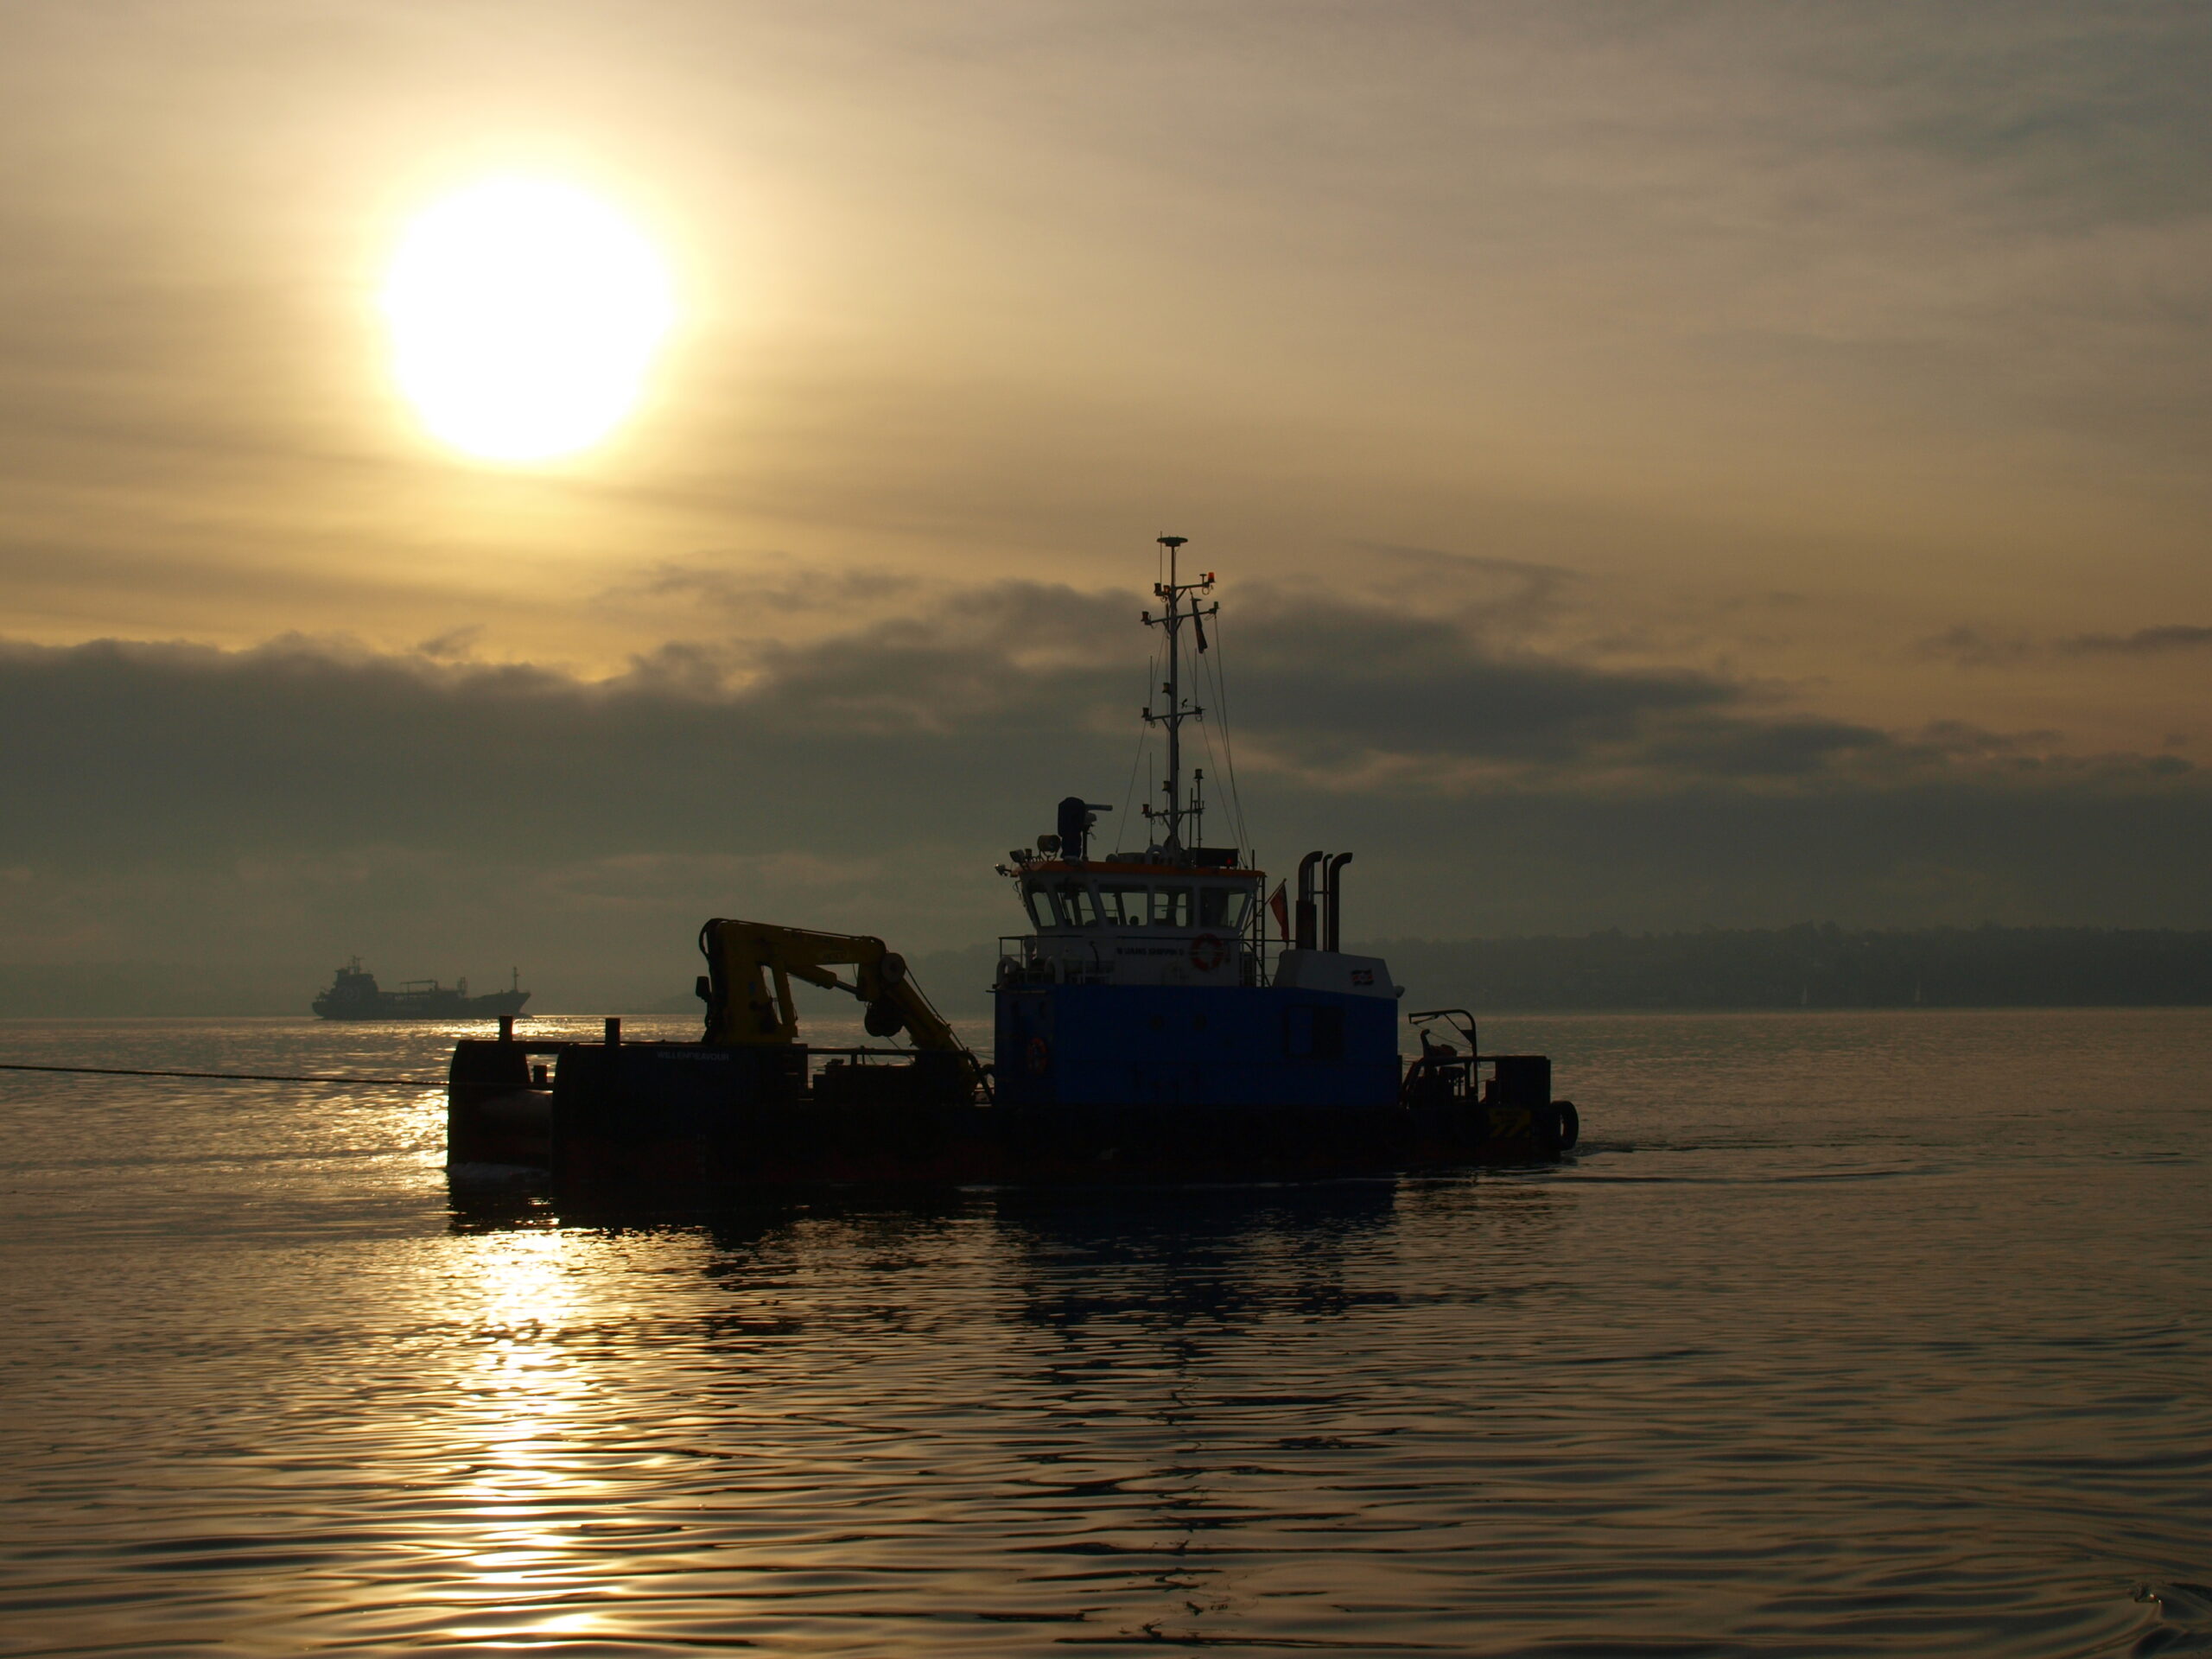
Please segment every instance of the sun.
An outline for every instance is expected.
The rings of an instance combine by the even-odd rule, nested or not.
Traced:
[[[469,455],[504,462],[535,462],[575,454],[604,439],[634,406],[656,352],[675,318],[671,284],[659,254],[636,228],[606,203],[563,182],[496,177],[437,200],[410,224],[393,258],[383,292],[397,384],[431,435]]]

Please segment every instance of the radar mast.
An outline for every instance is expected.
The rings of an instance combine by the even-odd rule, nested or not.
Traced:
[[[1198,818],[1204,811],[1197,785],[1186,803],[1183,796],[1180,760],[1180,728],[1185,720],[1204,717],[1204,708],[1186,702],[1180,691],[1180,635],[1185,623],[1191,626],[1199,653],[1209,649],[1203,619],[1217,613],[1218,603],[1202,603],[1215,584],[1211,571],[1190,584],[1179,582],[1178,554],[1188,538],[1170,535],[1156,538],[1166,553],[1166,581],[1154,583],[1154,595],[1167,603],[1162,615],[1143,613],[1145,625],[1166,630],[1166,677],[1160,687],[1167,702],[1165,712],[1156,713],[1148,705],[1142,713],[1147,724],[1166,728],[1166,775],[1162,788],[1165,808],[1146,804],[1144,814],[1155,825],[1152,852],[1170,862],[1185,861],[1188,852],[1182,835],[1185,817]]]

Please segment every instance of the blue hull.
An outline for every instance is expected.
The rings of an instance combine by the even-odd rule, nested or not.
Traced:
[[[1396,1006],[1385,998],[1279,988],[1051,985],[1001,988],[996,993],[995,1097],[1003,1105],[1027,1109],[1177,1106],[1188,1108],[1306,1107],[1345,1110],[1395,1109],[1400,1091]]]

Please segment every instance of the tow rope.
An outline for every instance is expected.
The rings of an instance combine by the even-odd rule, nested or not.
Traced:
[[[7,1063],[0,1063],[0,1070],[9,1071],[109,1076],[332,1084],[399,1085],[424,1088],[444,1087],[442,1082],[411,1078],[346,1077],[315,1075],[234,1073],[189,1071],[149,1070]]]

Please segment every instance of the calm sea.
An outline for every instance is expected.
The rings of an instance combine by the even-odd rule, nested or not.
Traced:
[[[456,1206],[442,1180],[441,1096],[415,1090],[1,1077],[0,1649],[16,1654],[638,1654],[721,1650],[896,1656],[1274,1649],[1356,1654],[2113,1655],[2212,1650],[2211,1012],[1529,1018],[1491,1021],[1486,1046],[1549,1051],[1585,1116],[1585,1147],[1566,1166],[1417,1181],[1084,1194],[976,1190],[899,1204],[854,1197],[661,1219]],[[449,1032],[283,1020],[0,1023],[0,1059],[435,1076]]]

